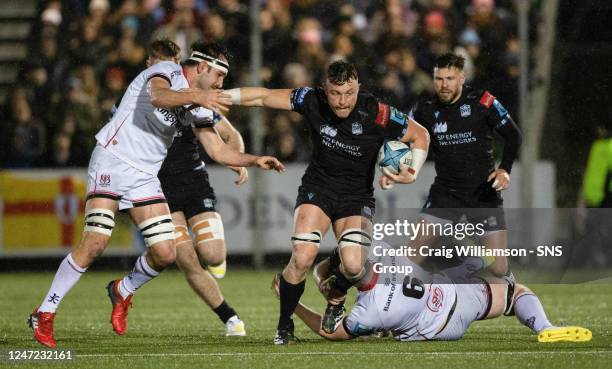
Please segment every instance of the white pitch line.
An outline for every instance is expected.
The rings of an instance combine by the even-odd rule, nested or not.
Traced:
[[[138,354],[134,353],[114,354],[81,354],[75,353],[75,358],[117,357],[186,357],[209,356],[268,356],[272,355],[281,356],[330,355],[344,355],[357,356],[380,355],[394,356],[401,355],[409,356],[418,355],[445,356],[460,355],[480,355],[484,356],[491,355],[528,355],[532,354],[543,355],[551,354],[552,355],[597,355],[612,356],[612,351],[591,350],[587,351],[514,351],[492,352],[476,351],[450,352],[294,352],[244,352],[202,353],[146,353]]]

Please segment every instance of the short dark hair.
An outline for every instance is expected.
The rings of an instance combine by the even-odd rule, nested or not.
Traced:
[[[437,57],[434,63],[434,68],[449,68],[453,67],[458,69],[463,70],[465,63],[465,58],[461,56],[451,53],[446,53]]]
[[[148,45],[147,50],[147,55],[152,58],[161,59],[165,60],[173,58],[178,57],[181,51],[179,46],[171,40],[167,39],[161,39],[152,42]]]
[[[206,42],[197,41],[192,44],[191,49],[192,51],[196,51],[202,53],[211,57],[216,58],[224,57],[229,63],[231,56],[228,50],[223,44],[215,42],[211,42],[205,43]],[[199,63],[198,61],[188,59],[183,63],[186,65],[195,65]]]
[[[329,65],[327,70],[326,79],[331,83],[339,86],[344,84],[348,82],[352,79],[358,80],[358,75],[356,67],[352,64],[345,61],[335,61]]]

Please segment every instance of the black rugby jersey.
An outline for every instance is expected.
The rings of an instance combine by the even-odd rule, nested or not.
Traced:
[[[157,176],[162,177],[176,175],[194,170],[202,165],[202,161],[198,150],[200,143],[194,133],[191,125],[181,124],[177,124],[177,133],[170,148],[168,150],[167,155]],[[213,120],[202,121],[195,124],[197,128],[213,127],[223,118],[218,114],[213,112]]]
[[[349,197],[372,196],[375,166],[379,149],[385,139],[399,139],[407,132],[409,121],[407,115],[393,107],[380,102],[372,94],[360,92],[354,109],[347,118],[338,118],[329,106],[323,88],[302,87],[291,91],[291,109],[303,115],[310,134],[313,150],[311,160],[302,179],[302,184],[316,187],[322,190]]]
[[[488,176],[494,169],[494,142],[493,131],[497,130],[504,139],[504,148],[500,168],[510,173],[520,145],[520,131],[506,110],[496,98],[487,91],[476,91],[465,87],[461,96],[455,103],[447,104],[440,102],[437,97],[422,100],[414,106],[409,115],[427,129],[431,137],[431,151],[434,155],[436,174],[435,183],[451,189],[471,191],[485,184]]]

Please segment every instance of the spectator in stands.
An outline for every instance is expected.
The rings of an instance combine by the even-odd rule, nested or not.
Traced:
[[[376,2],[360,0],[338,2],[329,0],[265,0],[260,16],[263,41],[263,67],[260,73],[266,87],[316,85],[329,59],[342,58],[355,62],[361,77],[372,89],[381,91],[397,106],[408,109],[416,97],[430,90],[431,59],[436,55],[449,50],[469,56],[473,63],[472,73],[468,62],[465,69],[473,87],[484,88],[495,82],[494,91],[512,113],[517,98],[516,83],[518,77],[517,52],[518,44],[513,36],[513,0],[388,0]],[[42,120],[48,139],[48,153],[58,150],[56,165],[69,165],[74,160],[65,160],[67,147],[77,151],[91,144],[91,129],[104,122],[117,93],[127,81],[143,68],[144,44],[155,38],[168,37],[185,46],[197,39],[225,42],[237,61],[226,81],[229,87],[238,80],[250,85],[249,48],[250,18],[244,0],[48,0],[33,24],[27,63],[23,65],[19,84],[30,102],[31,115]],[[248,147],[247,121],[248,115],[231,118],[243,132]],[[75,129],[67,138],[61,128],[65,120],[74,121]],[[92,86],[91,72],[81,70],[84,64],[93,65],[97,88]],[[12,108],[4,110],[3,124],[13,118]],[[300,116],[290,114],[286,117],[298,128]],[[9,145],[5,124],[2,129],[2,139]],[[270,128],[278,136],[283,129]]]
[[[478,34],[481,40],[481,51],[480,56],[476,62],[477,66],[476,78],[480,81],[484,80],[499,73],[503,73],[502,63],[498,62],[503,58],[504,49],[510,33],[508,21],[502,12],[498,12],[495,6],[495,0],[472,0],[472,6],[469,19],[467,23],[468,27],[474,29]]]
[[[33,117],[29,102],[24,98],[20,98],[15,101],[13,113],[11,120],[7,123],[10,152],[8,154],[6,166],[17,168],[27,168],[35,166],[39,164],[45,149],[46,138],[44,124],[38,119]]]
[[[301,18],[296,25],[296,31],[297,45],[295,51],[295,60],[309,69],[317,82],[318,82],[328,62],[328,56],[323,44],[321,24],[316,18]]]
[[[102,43],[101,36],[102,34],[101,29],[102,25],[97,23],[89,18],[85,18],[81,23],[80,31],[79,35],[70,40],[70,56],[71,64],[76,67],[82,64],[89,64],[96,65],[101,71],[106,66],[108,51],[107,47]]]
[[[181,48],[181,58],[186,59],[189,55],[190,46],[195,42],[203,39],[203,35],[196,25],[196,21],[193,8],[185,4],[179,4],[179,7],[176,6],[171,16],[171,21],[167,24],[157,29],[152,35],[152,39],[155,40],[167,38],[175,42]]]

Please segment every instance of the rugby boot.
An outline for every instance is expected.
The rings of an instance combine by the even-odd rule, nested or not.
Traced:
[[[538,333],[538,342],[558,342],[562,341],[569,342],[586,342],[592,340],[592,332],[588,329],[576,326],[569,326],[565,327],[552,327],[544,329]]]
[[[237,315],[235,315],[229,319],[226,323],[226,336],[246,336],[245,324],[244,323]]]
[[[114,330],[119,335],[124,335],[127,327],[127,323],[128,309],[132,306],[131,301],[133,295],[131,294],[125,299],[121,296],[118,289],[121,279],[120,279],[109,282],[110,283],[106,286],[109,298],[113,307],[110,320]]]
[[[47,312],[39,312],[37,307],[29,317],[28,321],[28,325],[33,329],[34,333],[34,338],[40,343],[45,346],[53,348],[57,345],[56,341],[54,338],[53,325],[54,319],[56,314]]]
[[[344,301],[339,304],[335,305],[328,303],[324,314],[322,318],[322,328],[326,333],[331,334],[334,332],[342,320],[345,312],[346,311]]]
[[[291,325],[277,330],[277,333],[273,341],[274,345],[292,345],[298,343],[299,339],[296,338],[294,334],[294,325],[292,321]]]

